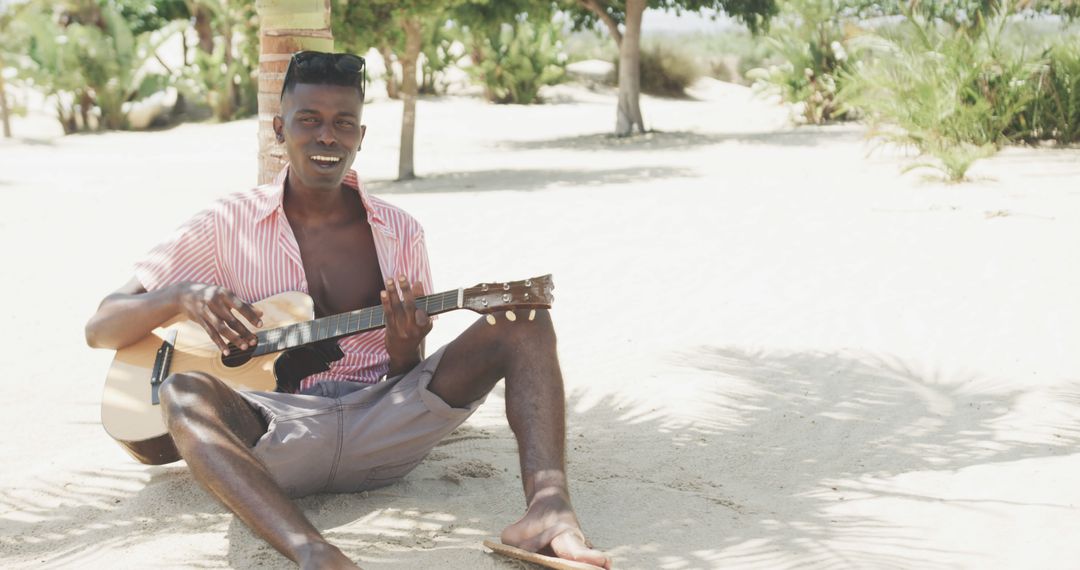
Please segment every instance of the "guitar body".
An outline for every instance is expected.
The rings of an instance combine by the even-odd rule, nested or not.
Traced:
[[[216,377],[235,390],[247,390],[295,392],[304,378],[330,369],[330,363],[344,356],[335,340],[357,333],[381,328],[386,325],[381,305],[314,319],[314,302],[306,293],[288,291],[253,304],[263,312],[262,327],[248,326],[258,339],[257,346],[244,351],[235,349],[225,358],[201,326],[178,316],[158,327],[144,339],[117,351],[107,375],[102,402],[102,423],[108,434],[115,439],[137,460],[145,464],[160,465],[181,459],[166,428],[160,405],[160,383],[173,373],[202,372]],[[521,318],[533,319],[536,309],[550,309],[554,297],[550,294],[554,286],[550,274],[525,280],[500,283],[488,283],[415,298],[417,308],[432,316],[464,308],[487,316],[492,324],[496,322],[493,313],[504,313],[507,320],[517,320],[513,309],[533,310]]]
[[[102,401],[102,423],[108,434],[119,442],[134,458],[143,463],[157,465],[178,461],[180,457],[165,426],[160,404],[153,404],[152,386],[150,381],[159,349],[172,330],[176,332],[169,373],[199,371],[215,376],[236,390],[275,391],[278,382],[275,372],[276,362],[286,353],[276,352],[254,357],[236,366],[226,366],[219,350],[201,326],[178,316],[164,324],[142,340],[117,351],[107,375]],[[314,315],[314,303],[306,293],[286,292],[253,304],[263,311],[263,327],[249,327],[254,332],[311,320]]]

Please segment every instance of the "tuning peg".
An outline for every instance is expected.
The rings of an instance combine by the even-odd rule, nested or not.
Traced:
[[[535,309],[531,309],[529,315],[528,320],[532,322],[535,318],[536,314],[536,310]]]
[[[507,310],[505,314],[506,318],[510,321],[516,321],[516,314],[511,310]]]
[[[487,315],[486,316],[486,321],[491,325],[495,325],[496,323],[496,319],[494,315],[493,314],[489,314]]]

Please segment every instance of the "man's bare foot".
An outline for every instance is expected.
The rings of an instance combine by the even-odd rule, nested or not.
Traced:
[[[326,542],[318,542],[309,545],[303,549],[302,553],[297,561],[301,569],[337,569],[360,570],[360,567],[355,564],[336,547]]]
[[[523,517],[502,531],[501,539],[504,544],[531,551],[594,565],[607,569],[611,567],[611,559],[601,551],[593,549],[584,537],[566,491],[555,487],[551,487],[537,492]]]

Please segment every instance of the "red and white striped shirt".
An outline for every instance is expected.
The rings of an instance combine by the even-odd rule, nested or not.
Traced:
[[[135,265],[135,275],[149,292],[184,280],[226,287],[249,304],[286,291],[309,292],[298,244],[283,210],[284,185],[288,171],[287,165],[272,183],[225,197],[192,218]],[[404,275],[412,282],[423,282],[425,292],[434,292],[422,226],[403,210],[367,193],[354,170],[350,170],[343,183],[359,192],[371,228],[382,276]],[[385,347],[384,330],[379,329],[339,339],[338,344],[346,356],[331,364],[330,370],[305,378],[301,384],[301,391],[323,380],[377,383],[389,370],[389,356]]]

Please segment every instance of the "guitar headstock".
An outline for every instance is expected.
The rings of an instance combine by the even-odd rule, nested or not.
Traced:
[[[554,287],[551,274],[524,280],[501,283],[482,283],[463,289],[463,308],[469,309],[482,314],[493,313],[500,310],[550,308],[554,300],[554,296],[550,293]]]

